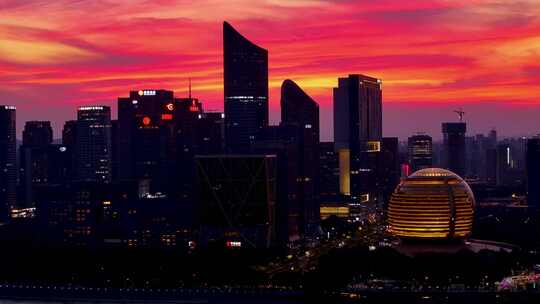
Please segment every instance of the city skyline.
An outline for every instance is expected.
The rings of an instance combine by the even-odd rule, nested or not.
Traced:
[[[381,303],[401,301],[416,303],[540,303],[540,107],[536,99],[540,90],[540,9],[535,0],[517,0],[510,5],[502,0],[227,0],[0,0],[0,231],[1,259],[7,261],[0,273],[0,301],[154,302],[266,303]]]
[[[168,1],[138,1],[128,5],[113,2],[59,1],[52,3],[35,0],[22,3],[10,1],[0,6],[0,68],[5,72],[0,77],[0,99],[6,104],[15,104],[19,110],[17,134],[21,132],[24,121],[51,119],[57,139],[64,120],[74,119],[77,106],[99,104],[111,106],[114,114],[116,98],[131,89],[166,89],[187,96],[188,78],[192,79],[194,95],[207,105],[207,109],[223,110],[222,57],[221,22],[226,19],[249,39],[269,52],[270,123],[279,123],[279,91],[282,80],[292,79],[321,105],[321,140],[332,140],[332,88],[337,85],[337,78],[350,73],[361,73],[383,79],[384,135],[405,138],[417,131],[425,131],[437,140],[441,138],[440,121],[458,121],[453,109],[463,107],[470,134],[485,133],[494,125],[502,136],[533,135],[538,127],[536,120],[540,109],[535,99],[539,92],[537,59],[540,24],[533,1],[522,1],[517,4],[506,4],[494,1],[420,1],[413,4],[396,1],[360,4],[353,1],[303,1],[292,3],[285,1],[266,1],[244,6],[240,1],[230,6],[202,0],[195,5]],[[89,10],[100,14],[86,14]]]

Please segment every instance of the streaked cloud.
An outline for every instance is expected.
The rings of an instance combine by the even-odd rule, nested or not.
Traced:
[[[72,46],[60,43],[43,41],[39,42],[33,41],[12,40],[0,39],[0,58],[5,61],[23,64],[65,64],[80,61],[84,61],[98,57],[98,55],[89,51]]]
[[[72,118],[72,105],[87,103],[102,103],[114,105],[117,97],[137,88],[170,88],[183,95],[187,90],[187,77],[193,78],[194,92],[204,101],[207,108],[222,110],[222,60],[221,21],[228,20],[251,40],[270,51],[270,71],[271,119],[279,120],[279,88],[283,79],[293,78],[322,105],[323,139],[331,139],[331,88],[337,84],[337,77],[353,73],[369,74],[383,79],[385,107],[385,135],[404,135],[424,129],[438,135],[441,120],[453,118],[451,108],[463,106],[478,123],[470,123],[472,132],[484,132],[494,124],[487,116],[498,117],[500,109],[520,120],[539,116],[540,74],[540,7],[536,0],[423,0],[413,1],[391,0],[366,1],[356,0],[229,0],[129,0],[5,0],[0,3],[0,103],[14,103],[20,106],[19,126],[27,119],[54,119],[58,128],[63,120]],[[540,128],[540,123],[536,120],[520,124],[501,121],[503,134],[519,134],[526,131],[523,126]],[[404,119],[397,124],[396,114],[421,111],[430,120]]]

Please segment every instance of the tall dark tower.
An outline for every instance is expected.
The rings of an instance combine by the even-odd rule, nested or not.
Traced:
[[[179,108],[172,91],[164,90],[141,90],[130,92],[129,97],[118,98],[118,145],[119,179],[137,181],[139,185],[148,184],[148,189],[140,190],[140,195],[156,192],[166,192],[170,172],[174,172],[173,166],[176,159],[175,135],[174,124]]]
[[[373,171],[371,157],[381,150],[382,130],[382,99],[381,80],[372,77],[361,75],[349,75],[347,78],[338,78],[338,87],[333,89],[334,101],[334,132],[335,148],[339,158],[340,174],[340,194],[350,195],[354,201],[367,194],[372,190],[368,184],[376,179],[372,176],[366,176],[376,172]]]
[[[443,166],[447,169],[461,176],[464,176],[466,169],[466,146],[465,141],[466,123],[462,122],[458,122],[454,123],[442,123],[443,141]]]
[[[77,116],[76,139],[76,179],[80,181],[87,181],[105,183],[111,182],[112,174],[112,157],[111,118],[110,107],[106,106],[83,106],[78,108]]]
[[[8,220],[10,215],[10,210],[16,203],[16,182],[17,178],[16,157],[16,108],[13,106],[0,106],[0,222],[4,222]]]
[[[285,80],[282,85],[281,90],[281,116],[282,120],[281,125],[286,128],[292,128],[296,135],[293,143],[297,150],[296,172],[292,172],[292,177],[291,181],[296,184],[289,187],[295,195],[290,197],[296,198],[301,210],[300,215],[300,232],[304,234],[309,233],[314,231],[319,219],[318,191],[319,177],[319,107],[317,103],[300,88],[297,84],[290,80]]]
[[[540,137],[528,139],[527,143],[526,162],[527,184],[527,201],[529,206],[536,208],[540,205]]]
[[[76,138],[76,131],[77,121],[75,120],[70,120],[65,122],[62,132],[62,144],[68,146],[73,147],[75,146]]]
[[[62,143],[66,148],[67,151],[69,151],[65,157],[69,157],[70,158],[68,163],[69,169],[66,173],[67,174],[66,178],[71,181],[76,178],[76,159],[77,151],[76,153],[77,124],[77,120],[69,120],[65,122],[62,131]]]
[[[267,50],[255,45],[240,34],[228,23],[224,21],[223,28],[224,81],[225,136],[227,151],[235,153],[242,153],[249,150],[250,144],[256,137],[259,132],[268,125],[268,54]]]
[[[37,147],[46,146],[52,143],[53,137],[53,133],[50,121],[27,121],[25,125],[23,132],[23,145],[27,147]]]
[[[49,169],[50,165],[49,158],[49,147],[52,143],[53,137],[53,133],[50,121],[27,121],[23,131],[23,143],[19,150],[20,156],[20,169],[19,173],[20,181],[20,185],[22,185],[22,191],[23,197],[19,198],[19,202],[26,201],[26,207],[32,206],[34,185],[46,184],[49,180]]]

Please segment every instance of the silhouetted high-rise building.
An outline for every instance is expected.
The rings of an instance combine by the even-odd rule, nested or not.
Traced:
[[[338,87],[333,89],[334,101],[334,132],[335,148],[338,154],[340,169],[340,193],[351,196],[353,200],[359,199],[361,195],[366,198],[373,189],[369,189],[369,180],[374,179],[373,158],[370,154],[380,152],[382,135],[382,101],[381,80],[372,77],[361,75],[350,75],[346,78],[339,78]]]
[[[473,178],[477,178],[483,180],[485,179],[485,158],[484,145],[486,141],[486,137],[482,134],[477,134],[474,136],[466,137],[466,155],[467,161],[466,165],[467,169],[466,173],[466,177]]]
[[[26,147],[40,147],[48,145],[52,143],[53,137],[53,133],[50,121],[27,121],[24,128],[23,133],[23,145]]]
[[[509,171],[512,167],[512,162],[511,147],[507,144],[502,143],[497,145],[496,151],[497,155],[496,178],[496,182],[499,186],[507,184],[506,182]]]
[[[303,190],[302,183],[298,180],[302,159],[299,154],[300,146],[298,139],[298,128],[295,126],[282,125],[278,126],[269,126],[264,129],[256,140],[251,144],[251,153],[259,155],[274,155],[276,166],[276,177],[275,220],[276,237],[282,245],[299,240],[304,234],[304,210],[303,201],[300,197],[300,192]]]
[[[400,181],[401,170],[400,165],[399,142],[398,137],[383,137],[382,139],[381,150],[379,154],[378,177],[378,185],[377,185],[382,192],[383,198],[385,204]]]
[[[335,151],[333,142],[320,142],[320,179],[319,192],[321,196],[325,196],[334,197],[339,193],[339,163],[337,155]]]
[[[293,189],[296,189],[290,194],[291,199],[297,200],[301,210],[300,223],[300,234],[306,234],[315,231],[319,218],[318,194],[319,176],[319,105],[297,85],[292,80],[285,80],[282,85],[281,90],[281,126],[285,128],[292,128],[291,132],[294,137],[292,141],[297,153],[298,159],[295,160],[296,164],[296,171],[287,173],[292,175],[295,182]]]
[[[408,157],[411,171],[410,173],[423,169],[433,167],[433,154],[432,139],[429,135],[423,134],[417,134],[408,138]]]
[[[527,199],[528,205],[537,208],[540,206],[540,137],[536,137],[528,139],[527,145],[526,162],[527,186]]]
[[[62,134],[62,144],[68,146],[75,146],[75,144],[77,136],[77,121],[75,120],[68,120],[70,121],[66,121],[63,127]]]
[[[466,148],[465,143],[466,123],[460,122],[454,123],[442,123],[443,141],[444,139],[443,148],[443,166],[447,169],[461,176],[464,176],[466,172]]]
[[[47,146],[47,160],[48,164],[47,181],[48,184],[64,184],[72,180],[73,168],[72,170],[73,163],[73,159],[72,155],[74,154],[73,147],[60,144],[52,144]]]
[[[175,101],[173,92],[165,90],[142,90],[138,91],[131,91],[128,98],[118,98],[118,146],[116,150],[118,154],[118,176],[120,180],[132,180],[149,185],[142,195],[150,193],[163,192],[168,190],[169,182],[173,182],[174,178],[169,175],[174,173],[177,159],[176,151],[177,147],[175,124],[179,103]],[[196,113],[200,110],[196,107],[192,110]]]
[[[223,27],[224,86],[225,131],[226,147],[231,152],[245,152],[249,150],[250,142],[256,139],[257,134],[268,125],[268,51],[252,43],[235,30],[229,23],[224,22]]]
[[[199,145],[202,134],[209,130],[201,130],[202,125],[203,113],[202,103],[196,98],[189,97],[187,98],[179,98],[175,99],[176,104],[174,121],[175,125],[176,134],[175,138],[176,142],[176,173],[169,177],[175,180],[175,184],[171,187],[181,199],[188,201],[192,201],[192,196],[196,172],[195,167],[194,156],[200,152]]]
[[[68,152],[67,157],[71,157],[68,175],[70,180],[75,180],[76,176],[76,157],[77,153],[76,152],[77,124],[77,120],[67,120],[64,124],[62,131],[62,143],[66,148]]]
[[[525,168],[518,168],[516,159],[518,154],[525,154],[524,151],[518,152],[512,144],[502,142],[497,145],[496,152],[496,184],[500,186],[515,186],[523,184],[525,181]]]
[[[495,148],[496,145],[498,140],[497,139],[497,132],[495,129],[491,129],[488,135],[488,141],[486,145],[487,150],[488,149],[491,148]]]
[[[111,121],[110,106],[82,106],[78,108],[77,116],[76,139],[76,179],[80,181],[89,181],[103,183],[107,183],[111,182],[112,172],[111,166],[112,162]]]
[[[223,153],[224,147],[224,113],[218,112],[207,112],[198,114],[198,121],[196,126],[196,130],[198,134],[197,139],[197,146],[196,153],[201,155],[212,154],[218,154]]]
[[[8,106],[4,105],[0,107],[0,222],[4,222],[8,220],[10,215],[10,210],[16,203],[16,187],[17,179],[16,156],[16,108],[13,106]]]
[[[492,184],[492,185],[497,183],[497,149],[495,148],[490,148],[485,151],[486,164],[485,171],[485,180],[488,184]]]
[[[111,168],[112,172],[111,177],[112,181],[116,182],[119,180],[118,177],[119,166],[118,161],[118,146],[119,148],[118,141],[118,120],[111,120],[111,158],[112,156],[111,163]]]
[[[276,155],[209,155],[209,156],[195,156],[197,172],[197,187],[201,241],[203,245],[215,242],[220,243],[228,247],[244,247],[248,248],[261,247],[270,247],[276,243],[276,188],[277,180]]]
[[[481,164],[483,164],[480,170],[482,178],[484,181],[490,184],[496,184],[496,179],[497,157],[497,153],[496,149],[497,143],[497,133],[493,128],[485,138],[484,138],[481,149],[482,149],[480,159],[482,159]]]
[[[51,164],[49,162],[49,146],[52,142],[53,134],[50,121],[27,121],[23,131],[23,141],[22,145],[19,149],[20,158],[19,159],[20,166],[19,177],[21,187],[19,203],[25,202],[25,204],[18,204],[28,207],[32,206],[33,200],[33,191],[36,186],[40,184],[45,184],[49,182],[49,168]]]

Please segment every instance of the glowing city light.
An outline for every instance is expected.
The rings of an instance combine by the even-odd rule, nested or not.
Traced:
[[[150,125],[151,121],[150,117],[146,116],[142,119],[142,121],[143,125],[147,126]]]

